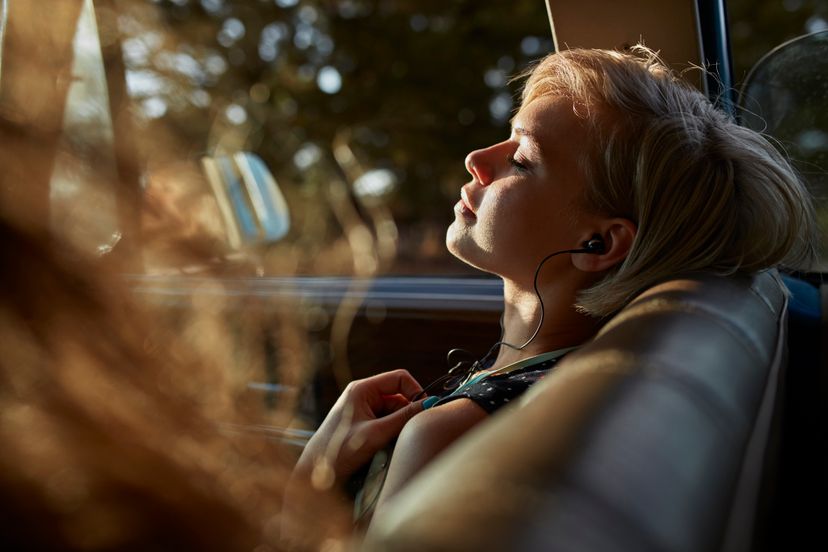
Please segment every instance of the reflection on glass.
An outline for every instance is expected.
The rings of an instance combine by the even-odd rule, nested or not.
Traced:
[[[745,84],[740,102],[744,110],[742,120],[746,126],[772,136],[791,158],[816,198],[818,215],[824,243],[828,243],[828,30],[796,39],[777,48],[760,61],[752,71]],[[822,269],[828,268],[828,259],[822,258]]]
[[[72,83],[69,89],[64,117],[63,133],[50,184],[51,224],[54,231],[85,251],[108,252],[119,237],[115,188],[118,178],[112,146],[113,133],[106,79],[92,0],[86,0],[82,9],[73,43],[74,59],[72,70]]]
[[[240,152],[231,156],[223,155],[212,158],[206,156],[201,162],[224,221],[227,238],[230,248],[239,249],[245,246],[261,245],[277,242],[287,234],[290,228],[290,216],[287,204],[275,180],[267,167],[260,158],[248,152]]]

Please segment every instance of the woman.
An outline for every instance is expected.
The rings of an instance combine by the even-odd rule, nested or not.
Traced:
[[[421,387],[406,373],[390,373],[351,384],[300,457],[294,480],[311,474],[315,482],[344,479],[399,433],[378,506],[382,507],[408,480],[455,440],[546,373],[563,354],[591,338],[603,322],[644,289],[664,279],[700,270],[720,274],[750,273],[782,263],[792,266],[813,260],[814,213],[809,195],[787,162],[765,138],[738,125],[674,75],[652,51],[638,45],[631,53],[594,50],[570,50],[548,56],[530,70],[509,139],[469,154],[465,162],[471,180],[462,187],[446,244],[455,257],[504,279],[503,337],[462,386],[449,397],[416,402]]]
[[[387,502],[414,473],[492,411],[489,401],[521,388],[512,376],[539,377],[558,354],[589,339],[601,322],[645,286],[685,271],[750,272],[807,253],[813,221],[808,197],[784,160],[760,137],[729,122],[696,93],[683,88],[644,50],[642,58],[608,52],[570,51],[547,58],[531,73],[510,139],[468,156],[470,178],[448,235],[448,246],[459,258],[505,279],[504,342],[479,372],[500,370],[424,411],[420,384],[402,370],[351,383],[305,450],[293,473],[287,504],[302,509],[319,530],[310,536],[315,550],[336,548],[327,538],[350,531],[348,513],[327,494],[314,502],[308,488],[327,489],[348,477],[397,436],[397,444],[380,504]],[[46,240],[48,217],[25,221],[3,207],[0,211],[4,297],[0,303],[0,411],[2,512],[0,538],[9,550],[280,549],[280,500],[290,468],[284,452],[232,430],[259,418],[242,395],[229,399],[217,383],[227,377],[224,364],[208,355],[225,348],[214,311],[166,325],[150,307],[138,308],[122,277],[55,238]],[[199,353],[179,334],[181,325],[208,338],[208,351]],[[308,536],[310,524],[301,523],[298,534]],[[524,371],[505,371],[519,361]]]

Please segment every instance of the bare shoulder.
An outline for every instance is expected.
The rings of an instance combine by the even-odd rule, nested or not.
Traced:
[[[406,441],[412,441],[418,445],[440,440],[445,437],[453,437],[452,440],[486,418],[488,415],[485,410],[473,401],[467,398],[460,398],[424,411],[413,417],[403,429],[398,443],[402,444]]]
[[[467,431],[488,417],[487,412],[470,399],[461,398],[419,413],[406,424],[399,436],[379,502],[380,505],[407,483],[409,479]]]

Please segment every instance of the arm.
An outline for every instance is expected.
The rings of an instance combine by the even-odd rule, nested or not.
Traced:
[[[330,472],[330,477],[318,477],[331,481],[326,487],[332,486],[334,481],[342,481],[364,464],[379,450],[385,447],[400,431],[409,419],[422,410],[422,401],[410,402],[407,398],[418,394],[423,389],[406,370],[397,370],[351,382],[346,388],[306,446],[293,473],[307,475],[321,467]]]
[[[461,398],[425,411],[412,418],[404,427],[398,439],[383,488],[377,503],[377,510],[381,509],[385,502],[403,487],[421,469],[458,438],[487,417],[486,411],[470,399]]]
[[[422,401],[411,402],[408,398],[417,395],[423,389],[406,370],[396,370],[353,382],[349,384],[303,451],[286,486],[282,516],[282,538],[297,547],[302,543],[312,542],[315,537],[325,533],[318,528],[321,520],[326,523],[327,516],[319,516],[319,511],[326,511],[325,504],[315,493],[324,493],[343,481],[398,435],[407,421],[422,410]]]

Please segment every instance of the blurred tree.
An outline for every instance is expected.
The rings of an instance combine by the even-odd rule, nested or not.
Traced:
[[[466,181],[463,160],[467,152],[506,136],[517,87],[507,80],[530,61],[553,49],[544,3],[537,0],[485,3],[462,0],[389,1],[385,0],[167,0],[154,2],[121,0],[120,30],[123,34],[128,85],[148,131],[171,129],[192,146],[191,156],[218,149],[248,148],[259,154],[270,165],[292,202],[318,202],[326,181],[338,175],[331,167],[334,140],[345,140],[362,172],[386,168],[385,188],[364,192],[382,196],[391,207],[403,242],[396,271],[407,270],[406,263],[422,262],[422,250],[435,257],[435,267],[449,263],[453,270],[463,269],[430,240],[440,242],[461,184]],[[297,233],[303,229],[301,208]],[[320,210],[307,206],[317,219]]]
[[[731,0],[727,1],[735,80],[737,87],[743,82],[749,71],[760,58],[782,43],[807,33],[828,29],[828,0]]]

